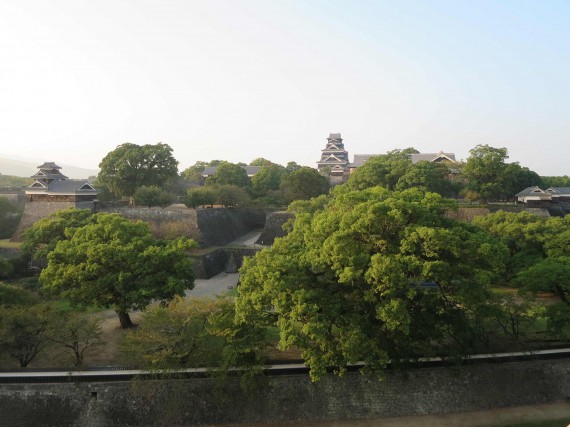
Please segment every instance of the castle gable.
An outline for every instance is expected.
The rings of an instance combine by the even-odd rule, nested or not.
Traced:
[[[92,201],[96,199],[97,195],[96,189],[83,179],[69,179],[59,171],[62,168],[53,162],[47,162],[37,167],[39,171],[31,177],[35,180],[25,191],[27,202],[42,201],[68,202],[85,201]]]

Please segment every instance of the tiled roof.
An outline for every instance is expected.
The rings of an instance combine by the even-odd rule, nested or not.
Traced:
[[[48,192],[53,193],[73,193],[77,192],[84,193],[92,193],[96,192],[87,182],[86,180],[80,180],[71,179],[69,180],[63,180],[51,182],[48,186]],[[82,187],[86,187],[83,190]]]
[[[49,179],[57,180],[66,178],[68,177],[60,173],[56,173],[52,174],[48,173],[44,173],[40,171],[37,172],[37,173],[30,177],[33,178],[42,180]]]
[[[59,180],[49,183],[45,189],[45,186],[39,186],[37,181],[27,188],[34,191],[41,191],[50,194],[96,194],[97,192],[86,180],[74,179]]]
[[[363,165],[366,161],[373,157],[375,157],[380,156],[377,154],[355,154],[353,163],[349,166],[354,167],[359,167]]]
[[[544,195],[548,196],[548,194],[546,193],[537,186],[532,186],[526,188],[520,192],[515,195],[515,197],[521,197],[531,195]]]
[[[330,133],[329,137],[327,138],[330,140],[334,140],[341,139],[341,134],[339,133]]]
[[[562,194],[569,195],[570,193],[570,187],[551,187],[544,191],[558,194]]]
[[[437,158],[442,157],[447,158],[450,160],[455,162],[455,154],[453,153],[448,153],[441,152],[437,153],[423,153],[411,154],[410,159],[411,157],[412,163],[416,163],[420,161],[427,161],[431,162],[436,160]]]
[[[45,162],[45,163],[37,167],[39,169],[62,169],[58,165],[53,162]]]

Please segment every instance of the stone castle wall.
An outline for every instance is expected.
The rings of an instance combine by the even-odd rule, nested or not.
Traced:
[[[267,214],[265,225],[263,230],[261,234],[256,243],[263,245],[269,246],[273,244],[275,238],[285,236],[286,234],[285,230],[283,230],[283,227],[286,222],[294,217],[292,213],[286,212],[272,212]]]
[[[209,253],[192,257],[194,261],[194,274],[196,279],[208,279],[222,272],[231,273],[237,273],[243,262],[244,257],[254,255],[262,248],[225,248],[217,249]]]
[[[346,373],[343,377],[327,376],[312,384],[306,374],[286,375],[267,375],[259,378],[247,388],[241,387],[239,378],[229,377],[222,384],[220,379],[194,378],[179,380],[161,380],[110,382],[73,382],[72,377],[65,383],[3,384],[0,388],[0,412],[3,424],[13,426],[81,426],[85,425],[118,426],[152,426],[252,423],[277,423],[300,421],[334,421],[462,412],[514,406],[539,404],[567,400],[570,395],[570,359],[485,364],[452,368],[427,368],[410,370],[406,372],[386,371],[383,380],[357,373]]]
[[[252,230],[264,228],[267,209],[233,208],[192,209],[176,205],[164,209],[158,208],[151,209],[136,207],[108,208],[100,210],[106,212],[117,212],[128,218],[142,220],[150,223],[152,227],[171,227],[172,229],[189,230],[188,237],[193,237],[199,242],[201,247],[221,246],[229,243]]]
[[[24,230],[28,228],[41,219],[49,216],[57,211],[70,208],[87,209],[94,209],[94,201],[88,201],[86,202],[33,202],[25,204],[24,211],[18,227],[11,240],[16,241],[22,241]]]

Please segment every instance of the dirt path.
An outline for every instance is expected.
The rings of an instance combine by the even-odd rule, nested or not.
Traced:
[[[555,403],[533,406],[526,406],[453,414],[397,417],[392,418],[346,421],[314,422],[302,422],[271,424],[244,424],[240,426],[261,427],[266,427],[278,425],[284,427],[388,427],[439,427],[443,426],[458,427],[499,427],[519,423],[526,423],[530,426],[536,423],[547,421],[560,420],[560,427],[564,427],[570,424],[570,403]],[[221,427],[230,427],[228,426],[217,426]]]
[[[121,366],[119,354],[119,345],[127,331],[121,330],[117,314],[112,310],[106,310],[93,315],[100,320],[101,318],[102,338],[105,344],[98,349],[96,353],[91,353],[86,356],[86,365],[90,367],[98,367]],[[223,293],[234,287],[237,283],[239,275],[234,274],[221,273],[207,280],[200,279],[195,281],[195,288],[185,294],[188,297],[205,297]],[[131,312],[130,316],[134,324],[140,323],[142,312]]]

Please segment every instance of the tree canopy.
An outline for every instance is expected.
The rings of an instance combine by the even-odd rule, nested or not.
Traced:
[[[119,146],[105,156],[99,165],[100,171],[98,178],[100,182],[116,195],[132,197],[138,187],[153,185],[163,187],[178,176],[177,166],[179,162],[172,156],[172,148],[164,143],[140,145],[126,143]]]
[[[542,181],[539,175],[525,167],[521,167],[518,163],[505,163],[509,156],[506,148],[497,148],[486,145],[478,145],[470,151],[470,155],[462,169],[462,175],[467,182],[465,193],[470,199],[479,199],[485,202],[489,200],[505,200],[527,187],[537,185],[541,185]]]
[[[279,190],[282,178],[286,174],[286,169],[281,166],[272,164],[270,165],[264,165],[258,173],[252,177],[252,190],[255,195],[260,196],[266,195],[270,191]]]
[[[347,184],[352,189],[363,189],[375,186],[380,186],[390,190],[394,190],[398,181],[412,166],[412,162],[409,155],[418,151],[412,148],[402,150],[393,150],[384,155],[375,156],[366,161],[364,165],[360,167],[351,175]]]
[[[411,188],[417,188],[425,192],[434,192],[446,197],[454,196],[458,190],[458,186],[449,180],[450,168],[448,164],[435,162],[421,161],[410,166],[403,175],[398,178],[395,187],[396,190],[403,190]]]
[[[246,171],[242,166],[228,162],[223,162],[218,165],[213,175],[207,178],[206,185],[210,186],[219,185],[234,185],[243,188],[250,187],[250,181]]]
[[[282,177],[280,188],[283,193],[285,198],[289,201],[298,200],[304,200],[324,194],[328,191],[328,183],[326,179],[318,173],[318,171],[312,168],[306,167],[302,167]]]
[[[270,166],[275,165],[274,163],[267,159],[263,158],[257,158],[253,160],[252,160],[249,165],[252,166]]]
[[[94,215],[91,223],[80,228],[66,230],[67,239],[58,242],[54,250],[48,254],[48,267],[41,272],[40,279],[43,287],[68,299],[75,304],[84,305],[94,304],[106,308],[112,307],[117,313],[123,328],[133,326],[128,311],[135,309],[144,309],[152,300],[161,301],[168,300],[177,295],[183,295],[184,291],[193,287],[194,279],[192,261],[184,251],[195,246],[194,242],[183,238],[171,241],[161,241],[153,238],[148,224],[143,222],[132,222],[118,214],[108,214],[100,213]]]
[[[502,269],[507,250],[505,246],[481,229],[446,218],[443,213],[455,204],[433,193],[423,194],[415,189],[392,193],[380,186],[356,192],[342,186],[335,189],[331,198],[324,196],[308,201],[296,202],[289,207],[295,214],[295,220],[288,235],[276,241],[273,246],[244,261],[241,271],[236,320],[241,323],[275,325],[279,328],[281,349],[295,346],[300,349],[313,378],[318,378],[330,365],[342,372],[347,364],[364,361],[369,370],[381,369],[388,360],[408,360],[421,355],[428,355],[443,350],[433,345],[448,346],[446,354],[466,352],[472,349],[481,332],[477,325],[478,311],[489,296],[487,287]]]
[[[217,196],[216,192],[213,188],[209,187],[192,187],[187,189],[187,191],[183,201],[186,206],[192,208],[196,208],[200,206],[206,207],[207,206],[213,206],[216,202]]]
[[[197,182],[202,180],[202,173],[206,167],[213,167],[218,166],[225,161],[219,160],[213,160],[209,162],[201,161],[196,161],[195,164],[185,169],[181,174],[183,178],[190,181]]]
[[[149,208],[149,209],[154,206],[165,207],[171,205],[171,198],[168,192],[157,186],[142,186],[137,189],[134,194],[134,201],[137,206],[145,206]]]
[[[225,207],[235,207],[246,204],[250,200],[250,196],[243,188],[233,185],[221,185],[216,187],[215,186],[216,199],[217,203],[218,203]]]
[[[505,283],[519,287],[521,293],[553,292],[560,299],[560,303],[549,305],[547,311],[547,326],[551,332],[560,333],[570,321],[570,216],[545,218],[525,212],[511,213],[500,211],[474,220],[476,224],[488,230],[504,242],[509,249],[510,255],[507,261],[507,268],[503,279]]]
[[[58,211],[46,218],[43,218],[36,222],[24,232],[24,238],[22,246],[22,250],[25,255],[38,259],[47,257],[48,253],[52,251],[56,246],[58,242],[67,238],[66,231],[84,226],[92,221],[93,212],[88,209],[81,209],[69,208],[69,209]]]

